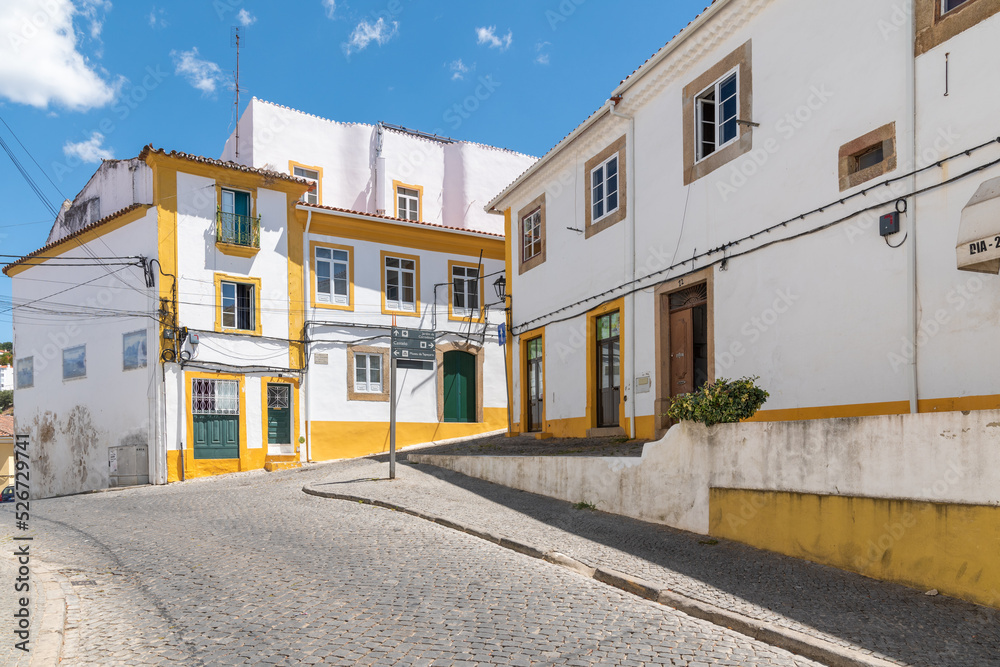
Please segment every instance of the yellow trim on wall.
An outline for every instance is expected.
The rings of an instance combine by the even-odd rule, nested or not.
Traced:
[[[289,174],[297,178],[305,178],[303,177],[295,176],[294,169],[296,167],[317,172],[318,176],[317,185],[317,204],[322,206],[323,202],[322,190],[323,176],[323,167],[308,165],[289,160]],[[304,197],[308,191],[308,189],[303,193],[302,197]],[[299,201],[303,201],[300,197]]]
[[[404,188],[414,190],[418,192],[418,217],[417,221],[424,221],[423,212],[424,190],[423,186],[404,183],[393,179],[394,205],[395,218],[402,218],[399,214],[399,188]]]
[[[625,364],[621,362],[625,354],[624,342],[625,338],[625,327],[624,296],[611,302],[602,305],[588,312],[586,317],[587,335],[587,360],[586,364],[587,388],[586,417],[590,428],[597,428],[596,383],[596,318],[618,311],[619,315],[619,366],[620,376],[619,427],[624,428],[628,426],[625,407]]]
[[[312,434],[311,452],[313,461],[325,461],[383,453],[389,450],[389,425],[386,421],[356,422],[312,421],[310,425]],[[446,439],[470,436],[506,428],[507,418],[505,408],[486,407],[484,411],[484,421],[480,423],[438,422],[429,423],[401,422],[397,424],[397,448]]]
[[[305,269],[304,250],[304,224],[296,213],[297,199],[291,195],[286,195],[287,209],[287,233],[286,237],[288,277],[288,340],[297,342],[289,342],[289,368],[301,369],[306,367],[305,350],[305,327],[306,315],[304,306],[299,308],[298,304],[304,304],[307,297],[304,284]]]
[[[183,437],[183,463],[184,479],[203,477],[262,468],[267,448],[249,450],[247,444],[247,423],[245,385],[245,376],[222,373],[200,372],[183,372],[185,404],[183,408],[185,415],[186,433]],[[239,383],[239,429],[239,459],[195,459],[193,448],[193,429],[192,392],[191,384],[193,379],[211,379],[234,380]],[[180,479],[179,459],[181,452],[175,450],[168,452],[168,481],[176,481]]]
[[[483,307],[485,299],[485,281],[483,268],[482,264],[465,262],[453,260],[449,260],[448,265],[448,320],[467,323],[481,323],[485,321],[486,310]],[[454,314],[453,303],[454,305],[453,292],[454,281],[453,272],[454,267],[474,268],[479,270],[479,317],[468,317],[458,316]]]
[[[513,389],[516,380],[513,370],[513,345],[514,337],[511,332],[512,319],[510,310],[505,310],[505,318],[507,338],[505,359],[506,369],[506,397],[510,412],[509,437],[520,431],[520,424],[513,424]],[[504,253],[505,271],[506,282],[508,290],[512,290],[513,286],[512,277],[512,255],[515,246],[511,243],[505,243]],[[512,223],[512,210],[509,206],[504,211],[505,239],[510,239]],[[505,299],[504,307],[508,305]]]
[[[546,373],[547,353],[545,342],[545,330],[544,326],[519,335],[520,382],[521,388],[520,403],[521,401],[520,421],[527,429],[529,404],[528,394],[529,386],[526,375],[528,367],[528,343],[540,339],[542,343],[542,378],[543,400],[540,432],[549,432],[549,424],[546,418],[547,401],[544,396],[548,386]]]
[[[381,290],[381,305],[382,313],[386,315],[397,315],[411,317],[422,317],[422,310],[420,294],[420,257],[415,255],[411,255],[382,250],[380,254]],[[411,260],[415,262],[414,290],[415,306],[415,311],[392,310],[387,307],[386,296],[386,269],[385,265],[387,257]],[[399,289],[402,290],[402,284]]]
[[[168,311],[160,319],[159,333],[158,358],[169,348],[173,354],[175,341],[164,338],[166,330],[172,326],[173,320],[180,315],[175,311],[178,305],[173,298],[173,292],[177,285],[178,264],[177,257],[177,172],[173,165],[159,160],[149,161],[153,174],[153,201],[157,208],[157,258],[162,272],[157,279],[161,306]]]
[[[483,252],[483,258],[503,261],[505,254],[505,242],[503,238],[464,234],[427,225],[413,224],[409,225],[374,219],[366,220],[313,210],[310,234],[335,238],[368,241],[386,246],[399,247],[415,250],[423,250],[476,258]],[[299,210],[299,219],[303,227],[308,212]]]
[[[945,504],[909,500],[835,496],[770,491],[711,488],[710,493],[710,534],[761,548],[925,590],[934,588],[945,594],[1000,608],[1000,506]]]
[[[235,333],[262,336],[262,324],[263,314],[261,310],[261,279],[247,276],[236,276],[220,273],[214,273],[216,308],[215,331],[219,333]],[[222,291],[221,286],[222,282],[230,282],[254,285],[254,296],[255,302],[254,323],[255,327],[253,331],[222,327]]]
[[[94,241],[145,217],[151,206],[144,205],[109,221],[91,230],[74,237],[62,239],[44,252],[44,258],[31,258],[27,263],[9,267],[5,273],[11,278],[34,266],[42,265],[53,258],[57,258],[64,253],[78,248],[84,244]]]
[[[310,286],[311,304],[314,309],[324,309],[344,311],[355,311],[355,280],[354,276],[355,260],[355,250],[353,246],[342,245],[317,241],[311,241],[309,246],[310,254]],[[349,289],[347,305],[321,303],[317,301],[316,260],[316,251],[318,247],[341,250],[349,253],[348,267]]]
[[[267,384],[285,384],[290,385],[291,415],[292,424],[291,435],[294,451],[297,456],[300,450],[299,439],[299,397],[300,381],[296,379],[276,377],[260,377],[261,386],[262,426],[262,446],[267,451],[271,445],[268,441],[268,405]]]
[[[259,253],[260,248],[249,246],[244,246],[226,243],[216,242],[216,248],[225,255],[247,258],[253,257]]]

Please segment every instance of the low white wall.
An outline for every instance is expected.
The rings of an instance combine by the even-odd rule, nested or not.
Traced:
[[[435,465],[511,487],[572,502],[587,501],[601,510],[705,534],[709,533],[709,492],[711,488],[748,489],[990,505],[1000,505],[1000,411],[978,411],[789,422],[729,424],[710,428],[685,422],[670,429],[663,439],[646,445],[641,458],[541,457],[491,457],[411,455],[410,461]]]

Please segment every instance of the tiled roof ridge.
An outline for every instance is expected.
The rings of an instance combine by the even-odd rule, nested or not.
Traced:
[[[8,275],[8,270],[33,258],[42,255],[47,251],[76,238],[89,231],[90,231],[139,208],[152,208],[152,205],[136,203],[115,212],[83,227],[24,256],[10,263],[3,267],[3,274]]]
[[[360,211],[332,206],[316,204],[304,204],[308,207],[380,219],[391,221],[430,227],[436,229],[469,233],[498,238],[505,238],[504,234],[498,234],[475,229],[450,226],[422,221],[417,221],[399,218],[382,214]]]
[[[288,174],[267,169],[257,168],[231,161],[226,161],[188,153],[175,151],[168,153],[163,148],[157,149],[150,144],[143,148],[138,158],[144,159],[150,154],[162,155],[168,157],[173,157],[195,162],[217,166],[260,175],[266,177],[278,179],[309,186],[310,181],[295,177]]]

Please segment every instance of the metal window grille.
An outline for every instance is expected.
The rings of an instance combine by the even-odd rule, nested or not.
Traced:
[[[209,415],[239,415],[239,404],[238,381],[229,380],[197,379],[192,379],[192,414]]]
[[[289,385],[268,385],[267,390],[267,405],[268,409],[288,409],[290,404],[290,396]]]

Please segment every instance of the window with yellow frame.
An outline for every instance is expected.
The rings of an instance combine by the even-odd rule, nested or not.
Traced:
[[[422,213],[423,187],[421,186],[408,184],[397,181],[393,181],[393,186],[395,195],[396,217],[400,219],[419,221],[423,220]]]
[[[482,321],[485,314],[482,301],[484,285],[483,268],[480,264],[455,261],[449,261],[448,268],[450,281],[449,286],[449,320],[460,321]]]
[[[350,246],[315,242],[310,242],[310,251],[312,259],[312,273],[313,307],[340,310],[354,310],[354,248]]]
[[[215,331],[222,333],[245,333],[261,335],[262,331],[260,301],[261,303],[261,279],[255,278],[230,276],[223,274],[215,274],[216,302],[216,312]]]

